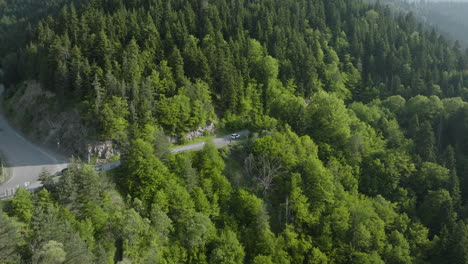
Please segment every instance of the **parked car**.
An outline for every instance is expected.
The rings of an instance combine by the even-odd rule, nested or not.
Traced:
[[[231,139],[234,140],[241,138],[240,137],[240,135],[235,133],[231,135]]]

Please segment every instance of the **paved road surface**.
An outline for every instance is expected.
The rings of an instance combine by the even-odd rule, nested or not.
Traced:
[[[63,157],[43,149],[35,145],[28,141],[12,128],[8,123],[6,119],[0,111],[0,151],[7,164],[10,168],[8,170],[11,175],[10,180],[0,186],[0,197],[12,194],[17,187],[21,186],[31,188],[39,187],[39,183],[37,179],[41,171],[45,169],[52,173],[58,172],[67,166],[67,160]],[[0,97],[4,89],[3,85],[0,85]]]
[[[5,160],[9,168],[8,171],[11,175],[10,180],[0,186],[0,198],[13,195],[18,187],[25,187],[31,189],[40,187],[40,182],[38,182],[38,177],[41,171],[45,169],[53,174],[67,167],[67,159],[56,154],[39,147],[28,141],[11,127],[0,110],[0,152]],[[176,153],[193,150],[197,150],[203,148],[205,142],[200,142],[171,149],[171,153]],[[235,140],[231,140],[231,135],[226,136],[213,139],[212,142],[218,147],[223,147],[235,142]],[[96,166],[97,169],[108,170],[112,169],[120,165],[120,161],[112,163]],[[241,139],[250,133],[247,129],[238,133]],[[0,96],[2,95],[4,88],[0,83]]]
[[[212,141],[218,148],[226,146],[230,144],[233,144],[239,140],[241,140],[246,136],[250,134],[250,131],[246,130],[241,131],[236,133],[241,137],[237,140],[231,140],[231,136],[229,135],[213,139]],[[198,150],[203,148],[206,142],[198,142],[200,143],[196,143],[188,145],[178,147],[171,149],[172,154],[173,153],[177,153],[194,150]],[[115,168],[121,165],[121,161],[116,161],[111,163],[100,165],[95,166],[95,169],[107,171]]]
[[[237,140],[231,140],[231,136],[229,135],[213,139],[212,141],[218,148],[226,146],[230,144],[233,144],[239,140],[241,140],[246,136],[250,134],[250,131],[246,130],[241,131],[236,133],[241,137]],[[178,147],[171,149],[171,153],[177,153],[194,150],[198,150],[203,148],[206,142],[198,142],[200,143],[196,143],[188,145]],[[111,163],[100,165],[95,166],[95,169],[107,171],[115,168],[121,165],[121,161],[116,161]]]
[[[206,142],[198,142],[200,143],[196,143],[188,145],[178,147],[171,149],[172,154],[173,153],[177,153],[186,151],[202,149],[205,143]],[[230,144],[235,142],[237,140],[231,140],[231,136],[227,134],[227,136],[216,138],[211,141],[216,145],[214,146],[221,147],[226,146]],[[248,130],[244,130],[236,133],[240,135],[240,140],[246,136],[250,133]]]

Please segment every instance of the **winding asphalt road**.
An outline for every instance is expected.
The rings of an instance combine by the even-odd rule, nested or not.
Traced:
[[[249,132],[251,131],[245,130],[236,133],[241,137],[237,140],[232,140],[230,135],[225,136],[216,138],[212,140],[215,146],[219,147],[217,148],[223,147],[236,142],[236,141],[240,140],[251,133]],[[198,142],[200,143],[196,143],[188,145],[178,147],[171,149],[171,153],[176,153],[194,150],[198,150],[203,148],[205,144],[205,142]]]
[[[237,143],[237,142],[250,134],[250,131],[244,130],[236,133],[240,137],[236,140],[232,140],[230,135],[225,136],[216,138],[212,140],[213,144],[217,147],[220,148],[228,145]],[[207,141],[176,147],[171,149],[170,152],[173,153],[182,153],[180,152],[199,150],[203,148]],[[107,171],[115,168],[121,165],[121,161],[116,161],[114,162],[95,166],[95,170],[102,170]]]
[[[67,159],[55,153],[53,153],[30,142],[12,128],[2,113],[0,104],[0,152],[5,160],[8,169],[4,170],[12,176],[8,181],[0,186],[0,199],[13,195],[18,187],[24,187],[28,189],[34,189],[41,186],[38,177],[42,170],[46,170],[53,174],[60,171],[68,166]],[[202,149],[206,142],[200,142],[192,144],[178,147],[171,149],[171,153],[176,153]],[[238,140],[232,140],[230,135],[225,136],[213,139],[212,142],[218,147],[223,147],[236,142]],[[112,163],[96,166],[97,169],[110,170],[120,165],[120,161]],[[237,132],[241,139],[251,133],[247,130]],[[5,88],[0,83],[0,98]]]
[[[51,152],[39,147],[28,141],[11,127],[0,110],[0,152],[4,160],[9,168],[4,170],[11,175],[9,180],[0,186],[0,197],[12,195],[18,187],[32,188],[36,188],[40,186],[38,179],[40,172],[44,169],[51,173],[55,173],[67,167],[67,159],[57,154]],[[0,97],[5,89],[0,83]]]

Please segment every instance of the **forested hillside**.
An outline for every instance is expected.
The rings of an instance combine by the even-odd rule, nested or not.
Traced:
[[[41,177],[45,188],[35,193],[19,190],[14,198],[5,202],[0,219],[0,262],[13,263],[282,263],[466,263],[468,259],[468,103],[468,53],[425,25],[420,25],[411,14],[399,16],[379,4],[371,5],[359,0],[134,0],[44,1],[0,0],[0,52],[9,105],[18,94],[24,93],[25,82],[37,81],[47,93],[37,101],[58,102],[50,111],[63,111],[72,107],[79,112],[82,124],[94,132],[94,138],[114,140],[122,149],[122,166],[108,175],[96,172],[78,161],[56,182],[45,172]],[[234,146],[219,150],[209,142],[201,151],[171,155],[164,135],[181,135],[212,121],[226,130],[251,129],[253,135]]]

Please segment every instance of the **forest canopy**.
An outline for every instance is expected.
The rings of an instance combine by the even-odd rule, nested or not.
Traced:
[[[0,55],[7,100],[24,91],[24,83],[33,80],[62,103],[53,111],[78,110],[83,125],[95,132],[93,138],[113,140],[122,150],[122,166],[108,174],[95,172],[90,166],[76,160],[58,181],[46,172],[40,176],[44,189],[33,193],[20,189],[13,198],[2,203],[4,211],[0,215],[0,262],[11,263],[415,263],[466,263],[468,256],[467,202],[468,198],[468,52],[418,21],[412,14],[395,14],[387,7],[358,0],[199,0],[73,0],[0,0]],[[210,142],[197,152],[169,154],[165,135],[179,136],[212,122],[229,131],[249,129],[252,136],[229,148],[218,149]]]

